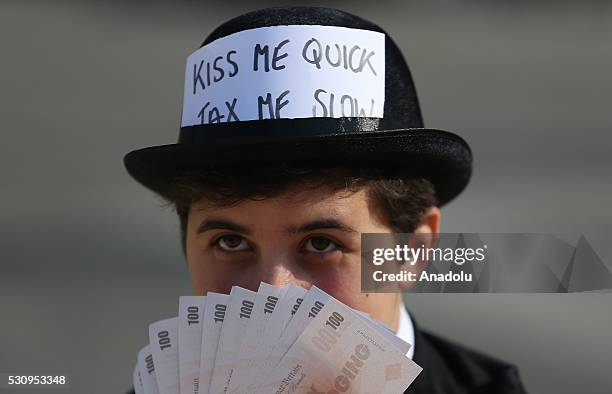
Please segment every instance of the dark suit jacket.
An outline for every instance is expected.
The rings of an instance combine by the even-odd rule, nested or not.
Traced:
[[[526,393],[518,374],[518,369],[514,366],[469,349],[432,334],[419,329],[413,320],[415,335],[415,352],[413,358],[415,362],[421,366],[423,370],[410,387],[406,390],[404,394],[522,394]]]
[[[424,369],[410,387],[406,390],[404,394],[522,394],[526,392],[520,380],[516,367],[453,343],[442,338],[419,329],[413,320],[415,339],[415,346],[414,361]],[[133,390],[129,393],[134,394]]]

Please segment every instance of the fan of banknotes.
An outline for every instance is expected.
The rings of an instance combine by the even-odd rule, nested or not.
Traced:
[[[368,315],[352,309],[313,285],[309,290],[293,285],[279,288],[262,282],[257,292],[234,286],[229,295],[210,292],[205,296],[180,296],[178,316],[153,323],[149,326],[149,344],[139,351],[134,376],[135,394],[304,393],[403,393],[422,369],[406,355],[411,345],[397,337],[394,332]]]

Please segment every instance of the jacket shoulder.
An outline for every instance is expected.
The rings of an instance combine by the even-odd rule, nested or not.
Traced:
[[[423,331],[416,332],[414,360],[424,369],[407,393],[414,394],[418,393],[473,394],[495,393],[502,394],[522,394],[526,392],[520,379],[517,367],[508,363],[455,343],[436,335]]]

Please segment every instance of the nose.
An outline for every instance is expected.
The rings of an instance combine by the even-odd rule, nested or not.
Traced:
[[[260,280],[276,287],[281,287],[289,284],[293,284],[307,288],[310,286],[309,280],[304,273],[300,270],[298,266],[286,260],[266,264],[262,264],[259,275],[260,276]]]
[[[269,284],[277,287],[281,287],[289,283],[291,283],[294,278],[294,275],[290,267],[289,267],[284,263],[276,263],[274,264],[266,264],[262,265],[260,272],[260,280]]]

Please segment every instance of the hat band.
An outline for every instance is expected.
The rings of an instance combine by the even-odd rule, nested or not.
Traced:
[[[290,119],[271,119],[190,126],[183,126],[180,131],[178,143],[187,144],[195,144],[230,141],[235,143],[236,139],[246,140],[253,139],[259,141],[269,138],[277,140],[284,138],[289,139],[330,135],[349,134],[355,134],[365,132],[371,132],[386,128],[384,119],[365,117],[346,117],[342,118],[312,118]]]

